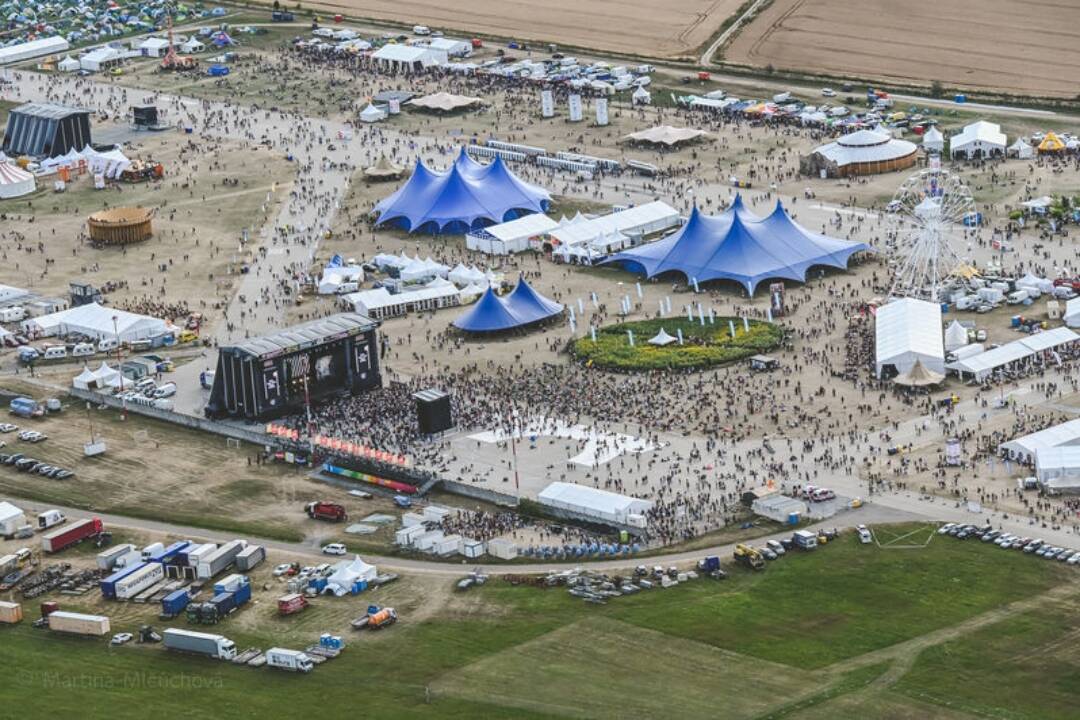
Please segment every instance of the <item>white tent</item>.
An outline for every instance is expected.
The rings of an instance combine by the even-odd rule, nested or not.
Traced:
[[[21,325],[25,331],[38,336],[62,336],[77,334],[98,340],[118,337],[122,342],[126,342],[163,336],[170,330],[164,320],[113,308],[106,308],[94,302],[47,315],[23,321]]]
[[[348,294],[343,297],[343,301],[352,307],[354,312],[379,320],[406,315],[410,312],[418,312],[460,306],[462,294],[451,282],[437,278],[426,286],[393,294],[383,287]]]
[[[16,165],[0,161],[0,199],[9,199],[23,196],[36,191],[36,182],[34,176]]]
[[[538,494],[538,501],[543,505],[571,512],[581,516],[601,521],[638,526],[644,526],[644,516],[654,506],[651,501],[641,499],[572,483],[553,482]]]
[[[192,37],[180,45],[180,51],[189,54],[203,52],[206,48],[205,44],[200,41],[196,38]]]
[[[1007,142],[1006,134],[1002,133],[998,124],[986,121],[978,121],[965,127],[962,132],[952,137],[950,144],[950,153],[952,157],[962,156],[967,158],[986,157],[1005,154]]]
[[[1008,155],[1023,160],[1034,158],[1034,148],[1025,141],[1023,137],[1019,137],[1008,149]]]
[[[123,380],[122,374],[118,371],[109,367],[104,360],[98,370],[94,372],[98,388],[122,386]]]
[[[169,40],[164,38],[149,37],[137,46],[141,55],[149,57],[162,57],[167,53],[169,46]]]
[[[943,151],[945,142],[943,133],[934,126],[930,126],[923,136],[922,146],[929,152],[939,153]]]
[[[91,51],[80,58],[80,63],[81,69],[91,72],[98,72],[112,64],[118,63],[121,58],[119,51],[111,47],[105,46]]]
[[[892,366],[898,374],[908,372],[919,359],[928,370],[944,374],[945,368],[940,305],[912,298],[901,298],[879,307],[876,314],[875,341],[876,357],[875,366],[876,374],[880,377],[886,366]]]
[[[472,44],[466,41],[458,39],[442,37],[433,39],[427,44],[429,48],[446,53],[450,57],[466,57],[472,54]]]
[[[618,233],[628,237],[649,235],[681,224],[682,220],[678,211],[661,201],[655,201],[590,219],[576,216],[570,221],[549,232],[551,237],[563,245],[582,245],[591,246],[599,239]]]
[[[647,341],[651,345],[662,347],[669,345],[677,341],[678,339],[668,334],[664,328],[660,328],[662,329],[652,338]]]
[[[358,554],[352,561],[343,561],[336,564],[330,569],[334,572],[327,578],[327,585],[325,591],[340,597],[350,592],[354,584],[359,581],[369,583],[377,577],[377,567],[364,562]]]
[[[1035,464],[1036,476],[1041,485],[1051,494],[1074,493],[1080,491],[1080,447],[1070,446],[1040,447],[1035,454]]]
[[[387,117],[386,113],[370,103],[359,113],[359,118],[361,122],[370,123],[381,121]]]
[[[96,374],[87,367],[84,367],[81,373],[73,379],[72,384],[76,389],[88,390],[93,387],[97,387],[98,381]]]
[[[353,266],[331,267],[324,268],[316,289],[319,294],[337,294],[343,284],[351,282],[359,283],[364,281],[364,272],[361,266]]]
[[[395,44],[386,44],[370,56],[372,60],[388,66],[404,69],[414,69],[445,65],[448,60],[447,54],[442,51],[430,48]]]
[[[534,213],[503,223],[472,231],[466,235],[466,249],[494,255],[505,255],[529,250],[531,239],[547,234],[558,226],[557,222],[543,214]]]
[[[38,57],[55,54],[69,50],[70,46],[67,40],[59,36],[54,36],[19,43],[6,47],[0,48],[0,65],[4,65]],[[12,21],[17,13],[13,13],[7,19]]]
[[[950,352],[958,348],[968,344],[968,330],[955,319],[947,328],[945,334],[945,351]]]
[[[999,445],[998,451],[1018,461],[1028,463],[1034,462],[1038,453],[1049,449],[1063,447],[1071,447],[1080,445],[1080,419],[1073,419],[1037,432],[1019,437]]]
[[[1075,328],[1080,327],[1080,296],[1067,301],[1065,312],[1063,319],[1066,325],[1071,328]]]
[[[638,87],[632,95],[632,103],[635,105],[651,105],[651,94],[643,87]]]
[[[81,65],[80,61],[68,55],[58,64],[58,69],[63,72],[75,72],[81,69]]]

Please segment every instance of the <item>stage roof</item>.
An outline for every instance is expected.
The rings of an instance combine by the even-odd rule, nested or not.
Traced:
[[[221,352],[246,355],[256,358],[268,358],[336,340],[351,335],[355,335],[376,328],[379,324],[366,316],[355,313],[343,313],[301,324],[264,336],[248,339],[235,345],[222,347]]]

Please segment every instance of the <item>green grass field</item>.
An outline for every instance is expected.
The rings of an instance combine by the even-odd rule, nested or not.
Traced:
[[[878,685],[895,660],[889,657],[860,661],[858,656],[952,626],[1013,601],[1039,595],[1073,577],[1075,570],[979,544],[937,539],[921,550],[892,551],[862,544],[849,535],[813,553],[783,558],[756,575],[733,567],[727,582],[708,581],[616,599],[604,607],[581,603],[559,588],[537,589],[495,580],[414,622],[406,612],[396,627],[376,635],[320,626],[317,613],[244,629],[233,621],[217,628],[242,646],[298,645],[292,626],[301,622],[312,643],[321,631],[348,632],[345,655],[302,677],[172,654],[156,646],[109,647],[105,640],[60,637],[22,625],[0,628],[0,665],[15,669],[13,683],[0,683],[0,707],[17,708],[20,718],[76,712],[113,718],[144,717],[147,706],[168,717],[286,717],[286,708],[317,708],[320,718],[357,717],[708,717],[712,718],[967,717],[966,710],[1004,717],[1068,718],[1080,694],[1071,639],[1079,626],[1056,607],[1044,615],[1022,615],[925,652],[896,689]],[[289,639],[274,636],[277,622],[290,623]],[[947,709],[927,711],[948,700]],[[137,629],[120,624],[113,631]]]
[[[1076,607],[1069,604],[1024,613],[985,627],[971,634],[923,651],[912,669],[898,684],[898,690],[914,699],[947,707],[961,707],[985,716],[1037,720],[1062,720],[1078,717],[1077,702],[1080,697],[1080,623],[1076,616]]]

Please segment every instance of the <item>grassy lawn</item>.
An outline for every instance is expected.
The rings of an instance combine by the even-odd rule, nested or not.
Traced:
[[[0,628],[0,665],[16,669],[13,682],[0,683],[0,706],[17,707],[26,718],[69,712],[116,718],[143,717],[149,704],[176,718],[282,716],[281,706],[319,708],[320,717],[604,717],[838,717],[849,707],[859,716],[882,716],[872,709],[904,711],[895,717],[916,717],[929,698],[861,697],[883,668],[879,663],[836,676],[818,671],[825,665],[928,632],[1052,586],[1072,570],[973,543],[934,541],[924,550],[882,550],[847,537],[811,554],[782,559],[758,575],[733,568],[727,582],[703,581],[614,600],[605,606],[588,605],[568,596],[564,589],[535,589],[494,581],[413,621],[430,597],[394,604],[413,607],[392,630],[374,634],[348,632],[346,653],[304,678],[168,653],[158,646],[109,647],[106,640],[67,638],[31,629],[28,624]],[[945,680],[950,674],[964,680],[991,666],[997,686],[1045,688],[1049,711],[1041,717],[1067,717],[1078,686],[1071,664],[1050,673],[1004,669],[1006,657],[990,666],[980,654],[987,641],[980,636],[956,668],[946,671],[937,657],[928,653],[912,673],[914,687],[954,695],[961,691]],[[324,630],[316,610],[298,618],[253,624],[233,619],[219,629],[242,647],[296,646]],[[1037,618],[1007,634],[1014,639],[1069,637],[1072,624]],[[1007,694],[998,702],[981,686],[969,690],[993,707],[1004,706]],[[131,630],[142,620],[129,613],[113,630]],[[270,607],[244,611],[272,615]],[[1072,651],[1059,642],[1057,655]],[[1016,652],[1005,643],[1000,652]]]
[[[1041,720],[1077,718],[1077,697],[1080,692],[1080,652],[1077,641],[1080,630],[1074,607],[1055,607],[1017,615],[963,637],[923,651],[911,671],[900,680],[896,689],[916,700],[991,717]]]

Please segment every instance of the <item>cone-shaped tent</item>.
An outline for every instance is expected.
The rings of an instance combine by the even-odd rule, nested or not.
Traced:
[[[367,178],[380,180],[389,179],[395,179],[399,177],[403,174],[403,170],[395,165],[383,153],[375,165],[364,170],[364,174]]]
[[[679,231],[664,239],[610,256],[603,264],[619,264],[631,271],[641,273],[650,278],[668,272],[678,272],[699,282],[711,280],[731,280],[742,284],[751,295],[759,283],[767,279],[781,278],[804,282],[809,268],[820,265],[845,269],[851,256],[857,252],[870,250],[868,244],[841,240],[807,230],[790,219],[779,200],[773,213],[764,219],[752,214],[744,206],[739,195],[730,208],[719,216],[706,216],[695,207],[688,221]]]
[[[677,342],[676,338],[668,334],[664,328],[661,328],[658,334],[647,341],[649,344],[661,347]]]
[[[558,315],[563,311],[563,306],[544,297],[531,288],[526,281],[522,278],[513,292],[505,298],[499,298],[490,286],[477,303],[452,322],[454,326],[467,332],[486,333],[505,331],[536,323]]]
[[[900,374],[893,379],[895,383],[911,387],[924,387],[939,384],[944,380],[945,375],[930,370],[923,365],[920,359],[916,359],[915,363],[907,373]]]
[[[966,328],[957,321],[954,321],[946,330],[944,338],[944,346],[947,353],[951,351],[968,344],[968,332]]]
[[[512,220],[524,214],[547,211],[551,195],[542,188],[526,183],[512,173],[498,156],[491,164],[483,165],[468,157],[463,150],[454,164],[448,171],[433,171],[419,160],[411,177],[401,188],[377,204],[378,224],[393,223],[411,232],[417,231],[460,234],[471,229]]]

